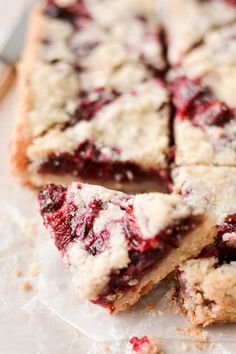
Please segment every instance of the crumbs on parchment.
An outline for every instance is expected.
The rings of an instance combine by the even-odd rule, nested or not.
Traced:
[[[33,236],[37,233],[37,224],[36,219],[26,219],[24,223],[23,230],[26,236],[32,237]]]
[[[38,263],[32,263],[31,265],[30,263],[29,270],[29,276],[34,277],[36,277],[39,273],[39,267]]]
[[[22,275],[22,271],[20,267],[19,266],[15,266],[12,270],[13,275],[16,277],[20,277]]]
[[[32,286],[30,282],[28,281],[24,281],[22,285],[20,286],[20,290],[24,291],[28,291],[32,290]]]
[[[190,325],[190,326],[186,328],[178,327],[176,329],[178,332],[183,334],[188,335],[195,338],[205,340],[207,339],[208,335],[206,331],[199,328],[198,326],[194,325]]]
[[[196,341],[194,344],[195,348],[200,351],[203,350],[205,350],[213,347],[214,345],[214,343],[206,342]]]

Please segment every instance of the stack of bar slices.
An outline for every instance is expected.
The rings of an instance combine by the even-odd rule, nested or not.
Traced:
[[[44,222],[64,260],[73,274],[73,280],[80,296],[106,308],[113,314],[126,309],[161,280],[174,271],[178,285],[178,303],[191,323],[206,325],[216,322],[236,322],[236,0],[48,0],[44,4],[35,6],[32,13],[27,44],[20,66],[20,91],[16,122],[11,147],[12,167],[23,183],[35,188],[44,187],[39,193],[40,211]]]

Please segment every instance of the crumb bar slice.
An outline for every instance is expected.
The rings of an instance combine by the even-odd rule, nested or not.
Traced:
[[[16,125],[12,143],[12,161],[14,169],[24,182],[38,187],[49,181],[67,182],[75,179],[101,183],[117,188],[126,189],[130,191],[152,189],[156,189],[169,183],[167,169],[167,158],[169,142],[169,95],[164,83],[159,79],[165,67],[159,30],[151,0],[147,5],[144,1],[124,0],[108,1],[95,0],[73,1],[48,1],[34,8],[29,29],[29,38],[25,53],[20,66],[20,94]]]
[[[40,210],[46,227],[50,232],[56,246],[73,274],[73,280],[80,296],[106,308],[112,313],[122,311],[137,302],[140,297],[147,292],[184,260],[196,256],[204,246],[213,242],[215,234],[215,219],[197,208],[193,208],[183,201],[180,196],[156,193],[142,194],[133,196],[99,186],[77,183],[73,183],[67,189],[61,186],[50,184],[39,193]]]
[[[216,216],[217,224],[217,235],[213,244],[204,248],[198,258],[189,260],[179,267],[177,272],[177,276],[179,280],[180,288],[179,297],[181,306],[190,321],[194,324],[202,324],[206,326],[212,323],[224,323],[236,322],[236,168],[210,167],[182,167],[175,170],[173,174],[175,185],[175,190],[182,195],[183,199],[188,202],[191,206],[198,206],[203,208]]]
[[[235,20],[236,16],[236,2],[233,0],[187,0],[157,0],[157,14],[158,14],[166,33],[167,45],[167,53],[169,61],[172,66],[178,65],[186,54],[203,40],[206,33],[213,28],[225,25]]]

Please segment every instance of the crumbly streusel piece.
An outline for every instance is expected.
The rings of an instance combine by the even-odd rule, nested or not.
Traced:
[[[136,337],[133,337],[129,340],[131,347],[132,354],[159,354],[161,353],[161,349],[160,345],[157,340],[154,336],[147,336],[147,335],[140,338]]]
[[[180,296],[180,303],[190,322],[197,325],[200,324],[206,326],[213,323],[236,323],[236,262],[232,262],[228,264],[218,265],[218,260],[214,257],[208,257],[199,259],[189,260],[179,267],[178,276],[182,289]]]
[[[215,215],[217,220],[217,224],[221,224],[227,216],[235,213],[236,209],[236,168],[230,167],[216,167],[194,166],[190,166],[188,167],[182,167],[174,169],[172,173],[174,184],[174,191],[181,194],[185,201],[194,207],[198,206],[205,209],[211,214]]]
[[[168,74],[169,79],[173,81],[174,78],[181,76],[185,76],[192,80],[201,78],[201,82],[205,87],[209,88],[216,97],[231,107],[235,107],[236,93],[236,31],[236,24],[232,22],[232,24],[210,31],[206,33],[202,44],[193,49],[182,59],[181,64],[177,67],[172,69]]]
[[[12,144],[12,159],[15,170],[24,182],[39,186],[50,180],[64,182],[78,178],[79,180],[94,181],[118,188],[131,190],[158,189],[160,184],[168,184],[167,159],[169,140],[169,99],[167,90],[159,78],[165,67],[159,31],[152,0],[148,7],[144,1],[124,0],[109,1],[91,0],[82,1],[47,1],[33,10],[28,43],[21,65],[21,92],[16,127]],[[156,104],[153,98],[156,94]]]
[[[85,298],[108,309],[112,314],[125,310],[138,301],[138,299],[175,268],[179,263],[198,254],[202,248],[213,241],[215,235],[214,218],[202,212],[202,209],[193,208],[183,201],[180,196],[156,193],[142,194],[133,196],[103,188],[103,187],[78,183],[73,183],[67,189],[61,186],[49,185],[39,194],[40,209],[44,222],[64,260],[69,266],[80,297]]]
[[[236,168],[214,167],[182,167],[177,169],[173,173],[173,177],[175,185],[175,191],[181,194],[184,200],[192,206],[198,206],[203,208],[216,216],[217,224],[217,235],[213,244],[203,249],[198,259],[189,260],[179,267],[177,274],[180,284],[180,294],[181,306],[186,313],[189,320],[193,323],[207,325],[217,322],[236,322],[236,211]]]
[[[169,78],[172,82],[172,86],[174,98],[174,103],[176,107],[176,116],[174,125],[176,146],[176,164],[180,165],[195,164],[229,166],[236,166],[236,113],[235,109],[236,93],[236,28],[235,23],[207,33],[202,44],[198,46],[183,58],[181,64],[169,72]]]
[[[173,100],[176,110],[176,114],[174,124],[174,131],[176,150],[175,163],[180,166],[185,165],[201,165],[236,166],[236,111],[234,106],[229,106],[226,102],[221,99],[210,85],[205,85],[204,78],[194,79],[190,79],[185,76],[180,76],[174,80],[172,84]],[[228,90],[227,79],[225,83],[221,82],[222,86],[222,90]]]
[[[236,12],[235,1],[219,0],[209,0],[205,1],[197,0],[159,0],[157,3],[157,13],[165,29],[168,43],[168,58],[171,64],[175,65],[180,63],[186,53],[187,53],[204,38],[205,34],[212,28],[221,26],[231,22],[236,18]]]

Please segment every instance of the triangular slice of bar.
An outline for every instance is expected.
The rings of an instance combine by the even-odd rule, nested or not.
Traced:
[[[63,187],[52,184],[47,185],[39,194],[40,209],[44,222],[64,260],[69,266],[80,297],[88,299],[94,303],[104,306],[113,314],[126,309],[137,302],[140,297],[147,292],[179,264],[190,257],[197,256],[203,247],[212,242],[215,236],[214,219],[199,209],[193,208],[183,201],[180,196],[154,193],[135,195],[128,195],[121,192],[106,189],[100,186],[77,183],[73,183],[67,189]]]

